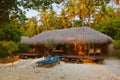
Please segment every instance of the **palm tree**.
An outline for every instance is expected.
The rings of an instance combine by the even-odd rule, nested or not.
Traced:
[[[70,15],[68,15],[67,17],[65,8],[63,8],[60,15],[61,22],[60,26],[62,27],[60,28],[65,28],[69,27],[70,23],[68,16]]]
[[[43,25],[45,28],[46,31],[47,29],[47,24],[46,26],[47,21],[47,17],[48,11],[47,13],[46,9],[42,9],[40,16],[40,20]]]
[[[97,24],[100,22],[105,18],[107,13],[106,4],[103,4],[96,9],[96,13],[94,15],[94,23]]]
[[[40,33],[40,32],[39,28],[37,24],[38,24],[36,17],[31,17],[33,18],[29,18],[26,22],[25,21],[22,27],[20,28],[22,32],[23,31],[25,33],[23,34],[31,37],[35,35],[36,34]]]
[[[55,14],[56,14],[54,10],[52,9],[50,9],[49,13],[47,15],[47,23],[46,23],[48,30],[55,29],[56,25],[55,27],[56,24],[55,23]]]

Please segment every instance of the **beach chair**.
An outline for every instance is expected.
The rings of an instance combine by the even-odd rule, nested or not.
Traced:
[[[45,62],[49,61],[52,57],[53,56],[49,55],[44,58],[46,59],[36,62],[38,65],[39,66]]]
[[[46,64],[51,64],[59,62],[59,60],[60,56],[57,56],[57,55],[52,58],[54,59],[44,62]]]

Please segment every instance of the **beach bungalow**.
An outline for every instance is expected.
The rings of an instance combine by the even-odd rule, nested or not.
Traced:
[[[70,28],[54,30],[46,31],[32,37],[31,40],[33,40],[33,42],[31,42],[31,44],[42,45],[43,48],[44,46],[44,49],[42,48],[43,53],[51,53],[53,55],[57,55],[55,54],[62,56],[64,55],[64,57],[69,55],[75,55],[79,56],[84,55],[94,56],[101,55],[108,55],[109,53],[108,49],[109,45],[113,42],[113,39],[105,34],[104,34],[89,27],[79,27],[75,28]],[[22,41],[22,43],[27,43],[24,41]]]

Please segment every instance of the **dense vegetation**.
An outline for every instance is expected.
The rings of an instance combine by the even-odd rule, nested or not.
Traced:
[[[23,30],[22,31],[22,27],[26,24],[23,23],[25,23],[27,19],[25,15],[25,12],[28,10],[33,9],[37,10],[44,9],[48,9],[50,8],[52,3],[54,2],[56,3],[60,3],[60,1],[58,0],[49,0],[51,1],[43,0],[28,0],[30,1],[26,0],[0,0],[0,58],[2,57],[6,57],[14,54],[18,52],[22,52],[26,50],[28,50],[29,47],[25,45],[19,44],[21,37],[23,33],[25,34]],[[26,35],[32,35],[32,37],[34,33],[31,32],[33,31],[30,32],[31,34],[26,33]],[[30,30],[26,29],[28,33],[28,31]],[[38,27],[37,25],[36,27]]]
[[[42,31],[49,30],[66,28],[75,27],[85,26],[89,26],[98,30],[112,37],[115,41],[115,48],[119,50],[120,50],[120,22],[120,8],[118,7],[116,8],[112,6],[108,6],[107,4],[108,4],[110,0],[93,0],[95,1],[87,0],[9,0],[1,0],[0,3],[0,57],[6,57],[15,53],[16,52],[24,52],[24,51],[29,49],[29,47],[28,46],[24,46],[20,44],[19,45],[20,39],[20,37],[24,35],[32,37],[33,36],[42,32]],[[36,10],[41,13],[37,16],[30,18],[26,18],[25,15],[26,11],[31,9],[34,10]],[[63,7],[60,13],[61,14],[58,14],[53,10],[52,5],[53,3],[60,4],[62,4]],[[115,6],[119,4],[118,0],[116,0],[116,4],[114,4]],[[120,51],[118,51],[118,55],[120,55]],[[78,20],[76,18],[77,16]],[[37,18],[40,17],[39,19]]]

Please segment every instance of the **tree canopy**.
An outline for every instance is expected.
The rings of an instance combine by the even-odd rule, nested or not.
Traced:
[[[5,22],[9,21],[10,16],[13,14],[16,15],[14,17],[24,20],[25,18],[25,10],[33,9],[38,10],[42,8],[46,9],[44,8],[50,8],[52,3],[59,3],[63,0],[0,0],[0,22]]]
[[[4,41],[10,41],[19,42],[20,40],[21,35],[22,35],[19,29],[17,29],[17,27],[12,24],[4,23],[0,26],[0,41],[6,40]]]

